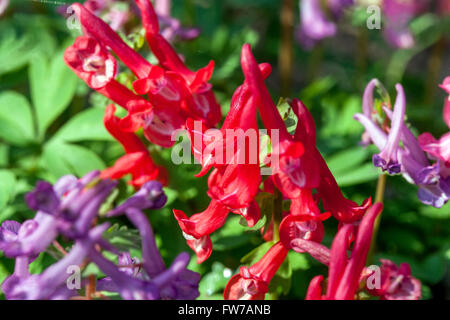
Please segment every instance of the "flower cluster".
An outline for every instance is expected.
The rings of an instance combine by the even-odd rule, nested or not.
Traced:
[[[61,177],[54,185],[44,181],[39,181],[35,189],[26,195],[26,200],[30,208],[37,211],[35,217],[20,224],[15,221],[4,221],[0,228],[0,249],[8,258],[15,258],[15,266],[14,273],[3,281],[2,290],[7,299],[75,299],[79,297],[81,286],[86,286],[86,299],[101,295],[101,291],[118,292],[123,299],[195,299],[198,295],[199,274],[186,269],[189,258],[188,253],[181,253],[167,269],[157,248],[150,223],[142,210],[161,208],[167,201],[160,182],[150,181],[144,184],[140,190],[117,207],[106,212],[105,217],[115,217],[124,214],[140,233],[142,254],[141,263],[137,258],[131,259],[130,253],[120,251],[103,236],[110,226],[108,222],[97,224],[100,218],[99,210],[118,183],[109,179],[101,179],[99,171],[94,171],[79,179],[70,175]],[[47,251],[53,245],[65,255],[61,259],[38,274],[30,274],[29,267],[37,256]],[[91,274],[84,278],[70,280],[71,272],[85,268],[89,263],[93,263],[107,276],[100,279]],[[58,242],[59,238],[73,242],[72,248],[67,253]],[[118,265],[105,257],[105,251],[116,257]]]
[[[213,72],[214,64],[212,60],[208,66],[197,71],[190,71],[169,43],[160,33],[158,18],[150,0],[137,0],[146,34],[146,38],[153,53],[159,61],[161,65],[152,65],[137,52],[130,48],[110,26],[85,7],[75,2],[72,7],[83,28],[84,35],[78,37],[72,46],[67,48],[64,55],[65,62],[76,74],[92,88],[129,112],[123,119],[115,118],[113,106],[107,108],[105,118],[107,129],[125,146],[125,140],[132,144],[131,140],[136,131],[142,128],[145,136],[149,141],[164,147],[171,147],[174,143],[172,135],[176,130],[184,127],[187,118],[204,120],[208,126],[213,126],[221,120],[221,111],[210,86],[208,82]],[[115,79],[119,67],[113,53],[134,73],[136,79],[133,83],[133,91]],[[121,167],[125,160],[115,164],[115,173],[108,172],[109,177],[121,170],[121,174],[130,173],[141,183],[146,181],[136,178],[136,169]],[[148,177],[160,176],[158,171],[146,172]],[[145,161],[149,169],[152,165],[148,154]],[[137,151],[126,150],[128,155]]]
[[[298,120],[294,135],[289,133],[264,83],[271,70],[270,65],[264,63],[258,64],[253,56],[249,44],[242,47],[241,64],[245,79],[243,84],[237,88],[231,101],[230,111],[225,120],[218,139],[212,138],[204,126],[198,127],[188,120],[188,128],[193,151],[202,167],[200,176],[212,169],[208,180],[210,204],[206,210],[188,217],[181,210],[174,210],[174,214],[190,247],[196,252],[198,264],[205,261],[213,251],[210,234],[223,225],[229,212],[242,215],[251,228],[260,220],[260,209],[256,200],[262,181],[260,162],[250,160],[255,149],[259,160],[259,145],[252,149],[250,143],[235,150],[225,163],[213,161],[219,155],[223,156],[224,150],[238,138],[232,133],[239,129],[242,134],[249,132],[257,132],[257,110],[271,139],[272,153],[263,160],[263,165],[271,166],[272,174],[264,182],[264,191],[279,195],[286,201],[290,201],[290,211],[285,213],[277,231],[271,233],[279,233],[272,246],[261,259],[250,267],[241,267],[238,274],[232,277],[224,292],[225,299],[263,299],[269,289],[269,284],[291,249],[297,252],[306,252],[319,261],[330,266],[330,273],[339,273],[329,280],[332,286],[341,286],[344,293],[326,295],[330,299],[352,299],[359,289],[370,244],[375,219],[382,209],[381,203],[371,206],[371,198],[366,199],[361,206],[344,197],[325,161],[316,147],[316,134],[314,120],[305,105],[297,99],[290,101],[290,105]],[[324,234],[323,222],[331,216],[339,220],[339,231],[331,250],[321,244]],[[350,261],[345,257],[347,248],[354,241],[354,252]],[[341,279],[343,270],[349,275]],[[246,161],[231,161],[240,157]],[[320,283],[315,279],[317,289]],[[319,208],[320,203],[325,212]]]
[[[351,0],[328,0],[324,1],[316,0],[300,0],[299,4],[300,10],[300,23],[297,29],[297,39],[302,46],[308,49],[314,46],[321,40],[326,38],[333,37],[337,34],[337,23],[345,10],[353,6],[358,6],[357,1]],[[411,21],[416,17],[425,12],[431,4],[431,0],[381,0],[373,3],[380,6],[379,18],[384,20],[383,30],[383,34],[387,43],[396,48],[405,49],[413,47],[415,43],[414,36],[409,26]],[[438,14],[445,15],[449,13],[448,0],[439,0],[436,10]]]
[[[448,200],[450,196],[450,133],[443,135],[440,140],[436,140],[430,133],[423,133],[417,139],[405,123],[406,98],[403,88],[400,84],[396,85],[397,95],[393,110],[391,108],[388,97],[377,110],[374,106],[374,100],[373,95],[375,88],[379,88],[382,92],[387,92],[377,79],[373,79],[365,89],[363,101],[363,113],[353,116],[366,128],[363,137],[363,144],[373,143],[381,152],[373,156],[374,165],[391,174],[401,173],[408,182],[415,184],[419,187],[418,198],[424,203],[438,208],[443,206]],[[444,120],[450,127],[450,104],[447,97],[444,108]],[[447,77],[441,86],[450,95],[450,77]]]

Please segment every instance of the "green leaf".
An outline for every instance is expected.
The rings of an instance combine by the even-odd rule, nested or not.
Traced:
[[[58,142],[55,142],[45,145],[43,156],[41,160],[43,166],[53,174],[55,178],[57,178],[65,174],[74,174],[78,176],[82,176],[91,171],[105,169],[105,164],[95,153],[88,149],[77,145],[69,144]]]
[[[2,209],[6,206],[13,196],[15,191],[16,180],[15,176],[11,171],[5,170],[0,170],[0,209]]]
[[[269,284],[269,294],[274,293],[277,295],[287,295],[290,291],[292,280],[292,269],[288,259],[285,259],[284,261]]]
[[[113,140],[112,136],[107,131],[104,127],[103,122],[104,111],[99,108],[90,108],[77,114],[72,118],[53,136],[52,140],[59,140],[69,142],[77,142],[87,140]]]
[[[447,204],[440,208],[435,208],[431,206],[421,206],[419,212],[423,215],[430,218],[437,219],[449,219],[450,217],[450,202],[447,203]]]
[[[380,173],[378,169],[371,163],[367,163],[355,169],[342,174],[336,174],[335,176],[336,180],[341,187],[356,185],[377,179]]]
[[[416,273],[416,276],[421,278],[431,284],[435,284],[439,282],[444,277],[446,270],[446,263],[444,257],[440,253],[436,253],[428,256],[423,262],[420,267],[420,271]]]
[[[327,164],[329,168],[334,175],[347,172],[353,169],[364,161],[367,157],[367,153],[366,149],[359,147],[354,148],[345,150],[332,155],[326,159]]]
[[[288,252],[288,257],[292,270],[306,270],[310,268],[310,264],[308,259],[305,253],[298,253],[292,250]]]
[[[21,94],[11,91],[7,91],[0,94],[0,137],[12,144],[22,146],[34,139],[32,114],[30,106],[26,98]]]
[[[211,239],[214,244],[214,249],[218,251],[225,250],[229,250],[238,247],[247,243],[252,236],[250,233],[243,233],[244,227],[239,224],[240,216],[235,215],[227,219],[225,225],[217,231],[211,235]]]
[[[256,262],[263,257],[266,252],[272,247],[274,243],[271,241],[269,242],[265,242],[255,248],[243,257],[241,258],[240,262],[247,265],[251,265]]]
[[[29,73],[31,89],[31,94],[36,113],[38,125],[38,129],[41,136],[56,117],[60,115],[69,104],[75,92],[77,82],[77,78],[71,70],[65,64],[63,58],[63,53],[62,51],[49,60],[42,54],[37,54],[30,63]]]
[[[223,291],[223,290],[231,277],[232,273],[230,269],[225,267],[222,263],[218,262],[214,262],[212,265],[212,271],[204,275],[199,283],[199,290],[202,296],[210,297],[219,292]]]
[[[140,249],[141,245],[141,238],[138,231],[135,229],[130,229],[126,226],[119,226],[119,224],[115,224],[109,228],[104,234],[105,239],[122,251],[128,251],[132,248],[136,249]]]
[[[31,58],[39,49],[37,37],[30,33],[26,33],[20,36],[18,36],[13,28],[5,28],[4,23],[0,28],[0,75],[20,68],[28,63]]]

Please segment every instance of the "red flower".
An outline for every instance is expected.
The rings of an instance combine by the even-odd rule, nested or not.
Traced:
[[[164,52],[160,52],[162,46],[150,46],[155,49],[155,55],[159,58],[165,56],[170,63],[161,63],[163,67],[152,65],[124,42],[106,23],[97,17],[79,3],[74,3],[72,7],[83,27],[85,36],[78,38],[73,45],[66,50],[65,55],[66,62],[73,70],[81,78],[91,87],[128,110],[129,114],[121,122],[122,130],[133,132],[142,127],[147,139],[164,147],[171,147],[174,143],[171,138],[172,134],[175,130],[183,127],[187,117],[204,120],[210,125],[215,125],[221,118],[220,107],[217,103],[211,89],[211,85],[207,83],[212,74],[213,63],[197,72],[190,71],[184,64],[170,45],[159,35],[148,35],[152,42],[165,43]],[[139,78],[132,85],[137,94],[147,94],[148,101],[127,88],[114,80],[116,69],[116,62],[105,48],[112,50],[117,56]],[[149,1],[138,1],[147,31],[150,22],[157,25],[157,20],[149,20],[149,13],[153,12],[153,8]],[[181,64],[174,67],[176,60]]]
[[[94,38],[87,36],[82,36],[77,38],[72,46],[68,47],[65,53],[64,58],[68,66],[83,80],[93,89],[98,89],[103,87],[109,83],[114,77],[116,73],[117,65],[116,61],[112,55],[105,49],[103,45]]]
[[[318,151],[317,151],[320,168],[321,179],[317,190],[322,201],[323,207],[326,211],[328,211],[337,219],[342,222],[351,222],[360,220],[371,205],[371,196],[360,205],[355,202],[344,197],[334,177],[328,167],[324,159],[320,155]]]
[[[205,67],[194,72],[187,68],[183,62],[167,40],[163,36],[159,34],[159,26],[157,16],[154,10],[153,6],[149,0],[135,0],[141,12],[147,40],[150,47],[162,66],[170,72],[182,76],[191,95],[191,99],[186,99],[184,109],[193,119],[204,119],[209,126],[215,126],[221,119],[221,110],[211,90],[211,86],[208,82],[212,75],[214,66],[214,61],[212,61]]]
[[[272,178],[275,184],[285,196],[292,199],[298,197],[301,188],[315,188],[318,180],[316,177],[311,178],[309,172],[311,172],[306,164],[310,163],[309,156],[303,156],[305,151],[304,144],[294,136],[289,135],[283,121],[264,84],[264,80],[258,66],[256,61],[251,52],[250,46],[246,43],[242,49],[242,53],[241,62],[246,80],[254,97],[257,101],[261,117],[271,139],[273,149],[271,166],[274,171]],[[279,141],[273,136],[278,132]]]
[[[200,213],[195,214],[188,218],[183,211],[173,209],[173,212],[186,239],[189,246],[193,249],[197,256],[197,263],[201,263],[209,257],[212,251],[212,244],[209,235],[219,228],[225,223],[229,210],[218,202],[212,199],[206,210]]]
[[[102,178],[118,179],[128,174],[131,174],[132,178],[129,183],[136,187],[140,187],[146,182],[152,180],[158,180],[166,186],[168,182],[166,168],[155,165],[145,145],[134,133],[122,131],[119,124],[120,119],[114,116],[115,108],[113,104],[106,107],[104,121],[105,127],[111,135],[121,143],[126,153],[127,154],[123,156],[116,161],[113,167],[103,170],[101,174]]]
[[[381,203],[375,203],[368,211],[360,223],[350,258],[347,255],[347,250],[349,246],[349,238],[353,230],[354,226],[350,224],[343,225],[339,230],[332,244],[329,265],[328,281],[326,295],[322,295],[322,283],[323,277],[319,276],[312,280],[308,289],[307,298],[312,299],[343,300],[353,300],[359,286],[362,272],[363,272],[372,237],[373,227],[376,218],[381,212],[383,207]]]
[[[270,282],[283,262],[287,255],[288,251],[281,242],[276,242],[257,263],[249,267],[241,267],[238,274],[232,277],[225,288],[224,297],[227,300],[236,300],[240,299],[251,300],[263,300],[265,295],[268,291],[268,287]]]

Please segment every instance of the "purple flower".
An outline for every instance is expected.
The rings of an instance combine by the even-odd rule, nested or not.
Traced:
[[[337,25],[332,21],[328,20],[319,0],[301,0],[299,4],[300,10],[300,24],[297,28],[297,40],[307,49],[312,48],[316,43],[325,38],[334,36],[337,31]],[[325,2],[332,15],[335,20],[339,19],[345,9],[353,4],[353,0],[332,0]]]
[[[30,208],[34,210],[38,210],[40,216],[47,214],[49,216],[42,218],[48,223],[52,223],[54,229],[71,238],[83,236],[88,230],[93,220],[97,215],[100,207],[116,185],[117,182],[109,180],[99,180],[99,172],[95,171],[86,175],[79,180],[72,176],[64,176],[55,183],[55,186],[43,181],[39,181],[34,190],[26,194],[26,200]]]
[[[50,214],[58,209],[60,202],[59,198],[55,192],[52,185],[45,181],[40,181],[36,185],[36,187],[33,191],[26,194],[25,198],[27,203],[30,208],[36,211],[40,211],[45,212]]]
[[[0,227],[0,248],[6,256],[16,258],[14,273],[5,279],[1,287],[7,299],[68,299],[77,295],[80,288],[70,289],[67,283],[69,275],[68,268],[72,266],[79,266],[85,262],[95,263],[107,276],[97,282],[97,290],[117,292],[125,299],[195,299],[199,294],[198,290],[199,274],[186,269],[190,256],[186,253],[181,253],[167,269],[156,244],[152,228],[146,216],[141,210],[162,208],[167,199],[159,182],[151,181],[144,184],[138,192],[110,212],[109,216],[124,214],[139,231],[141,239],[142,263],[136,258],[132,259],[129,253],[121,252],[101,236],[110,225],[106,223],[94,227],[101,206],[116,185],[114,181],[99,179],[99,171],[94,171],[79,179],[72,176],[64,176],[53,185],[42,181],[38,182],[35,189],[25,196],[29,207],[37,211],[35,217],[21,224],[14,221],[5,221]],[[45,251],[60,234],[75,242],[72,249],[61,259],[39,274],[29,274],[29,265],[40,253]],[[104,258],[102,251],[108,251],[118,256],[118,265]],[[79,279],[79,283],[91,284],[91,279]]]
[[[382,109],[390,122],[390,127],[386,128],[383,121],[379,120],[377,111],[373,109],[373,90],[381,85],[375,78],[367,86],[363,96],[363,114],[355,114],[354,118],[364,126],[363,142],[364,146],[371,142],[379,149],[380,153],[373,156],[374,165],[381,168],[391,174],[401,173],[408,182],[415,184],[419,187],[418,196],[422,203],[440,208],[449,200],[450,171],[445,161],[446,148],[432,141],[428,143],[424,142],[423,134],[417,139],[404,122],[406,101],[402,85],[396,84],[397,96],[393,112],[385,105]],[[431,165],[424,152],[428,152],[428,158],[439,160]]]
[[[375,166],[380,167],[385,171],[387,171],[391,174],[399,173],[401,169],[397,158],[398,148],[399,148],[400,134],[402,126],[404,119],[406,103],[403,88],[400,84],[396,84],[397,96],[392,117],[390,131],[385,145],[382,150],[379,154],[374,155],[373,160]]]
[[[300,25],[297,32],[297,37],[300,43],[304,45],[306,48],[310,48],[315,45],[315,43],[325,38],[334,36],[337,29],[335,24],[327,20],[318,0],[302,0],[300,3]]]
[[[171,16],[171,0],[156,0],[154,3],[155,9],[158,19],[160,26],[161,34],[167,41],[172,42],[176,39],[183,40],[190,40],[195,38],[199,36],[200,30],[196,28],[186,28],[182,26],[179,20]]]
[[[35,219],[28,220],[21,224],[16,233],[10,229],[5,229],[13,224],[11,221],[5,222],[9,224],[4,227],[5,221],[2,225],[2,239],[0,243],[0,249],[9,257],[14,257],[27,256],[30,260],[34,260],[57,236],[56,220],[51,216],[42,213],[36,215]],[[14,224],[15,228],[17,228],[17,224]]]
[[[148,181],[142,186],[138,192],[128,199],[122,204],[107,213],[107,217],[115,216],[119,214],[124,213],[128,209],[133,208],[141,210],[146,209],[158,209],[164,206],[167,200],[167,198],[163,191],[161,182],[156,181]]]
[[[30,275],[27,270],[28,266],[28,261],[24,262],[20,257],[16,261],[16,267],[15,273],[6,279],[2,285],[2,289],[7,299],[33,300],[46,299],[56,299],[67,298],[76,294],[76,290],[69,290],[66,284],[66,281],[69,275],[67,271],[70,266],[75,266],[80,265],[94,246],[96,242],[101,236],[104,231],[108,228],[109,224],[106,223],[90,230],[86,238],[77,241],[70,252],[61,260],[47,268],[43,273]],[[20,267],[21,272],[16,271]]]
[[[383,11],[385,18],[384,36],[389,44],[396,48],[405,49],[414,46],[415,40],[409,28],[409,24],[410,20],[422,12],[426,8],[428,0],[383,0]]]
[[[136,208],[131,207],[126,209],[125,213],[127,217],[136,227],[141,235],[142,269],[130,268],[119,268],[114,266],[102,256],[95,253],[92,258],[99,267],[108,277],[100,280],[100,286],[103,290],[119,292],[124,299],[195,299],[198,295],[198,283],[200,279],[198,274],[186,269],[186,266],[189,261],[189,255],[185,253],[180,254],[174,261],[169,269],[167,269],[156,245],[153,232],[150,224],[144,213]],[[119,265],[131,265],[135,263],[128,254],[119,256]],[[151,278],[151,284],[148,282]]]

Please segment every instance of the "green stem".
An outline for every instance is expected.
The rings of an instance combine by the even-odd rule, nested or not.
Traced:
[[[375,203],[383,203],[384,196],[386,184],[387,175],[385,174],[381,174],[378,179],[377,184],[377,186],[375,196]],[[376,246],[376,240],[380,223],[381,218],[381,214],[379,214],[374,223],[373,233],[372,235],[371,246],[367,257],[367,261],[368,263],[372,263],[374,251]]]
[[[439,74],[441,70],[442,66],[442,62],[443,56],[445,52],[445,48],[446,42],[444,37],[441,37],[435,44],[432,49],[431,55],[428,61],[428,68],[427,72],[424,102],[424,106],[432,107],[433,98],[436,92],[437,84],[439,80]]]
[[[277,189],[275,188],[274,194],[273,209],[273,239],[274,243],[278,242],[280,238],[279,235],[279,226],[281,222],[282,218],[282,196],[281,192]]]
[[[282,96],[287,97],[290,95],[292,81],[293,61],[293,41],[294,19],[294,0],[283,0],[281,10],[280,16],[281,32],[281,42],[279,48],[279,56],[278,63],[280,71],[281,85],[281,92]]]
[[[357,35],[356,44],[357,48],[356,49],[356,71],[355,82],[356,80],[355,86],[358,87],[364,83],[364,77],[366,73],[367,65],[368,40],[368,33],[366,28],[360,28]]]

